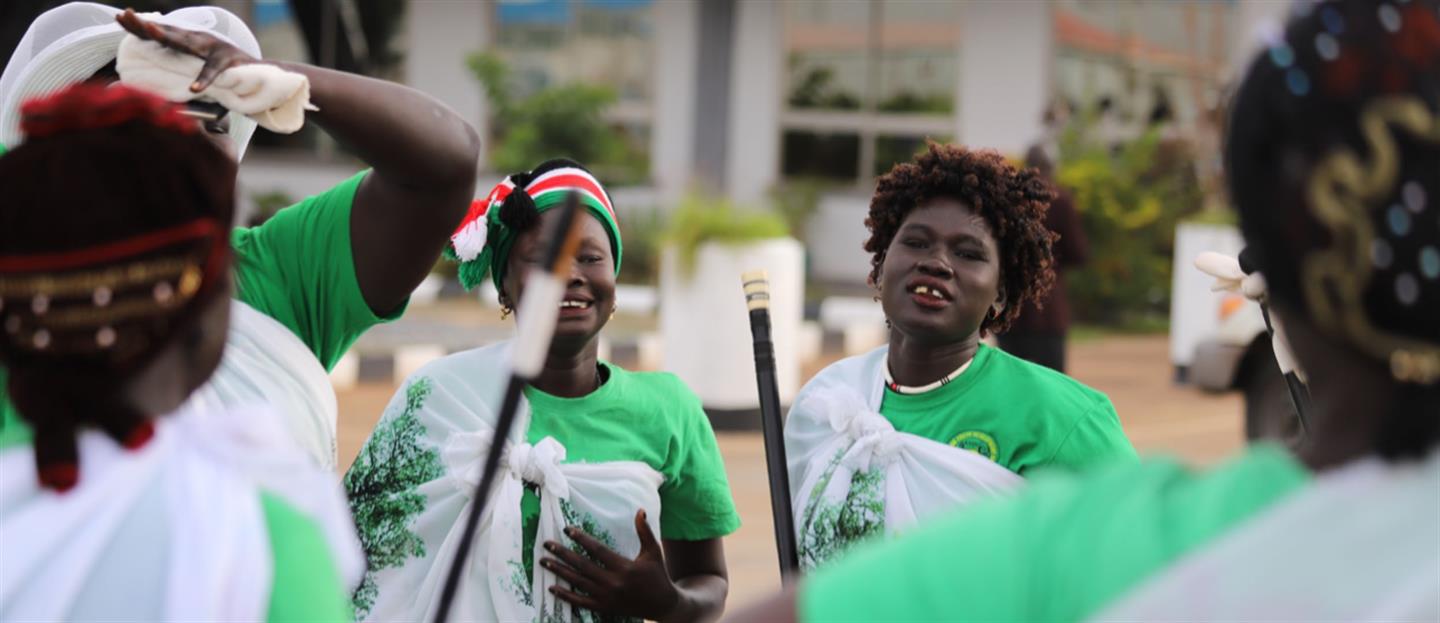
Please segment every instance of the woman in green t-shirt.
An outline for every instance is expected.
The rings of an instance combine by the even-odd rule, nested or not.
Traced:
[[[205,411],[182,405],[216,370],[224,348],[229,309],[234,162],[206,138],[199,122],[164,100],[130,88],[84,84],[26,103],[21,126],[29,140],[0,158],[0,183],[7,195],[0,222],[0,362],[11,371],[5,383],[19,410],[0,415],[0,538],[5,571],[0,574],[0,621],[161,620],[345,620],[343,577],[358,583],[362,562],[352,523],[330,473],[313,465],[288,437],[279,414],[264,408]]]
[[[1440,313],[1440,37],[1440,1],[1389,3],[1356,0],[1300,5],[1281,36],[1254,58],[1232,104],[1224,152],[1229,194],[1238,209],[1243,233],[1266,285],[1271,315],[1284,329],[1312,395],[1307,435],[1292,452],[1264,443],[1219,467],[1195,473],[1167,460],[1114,466],[1083,475],[1044,478],[1013,499],[981,504],[807,578],[798,591],[738,618],[747,621],[1440,621]]]
[[[785,434],[802,567],[812,567],[837,556],[856,541],[906,528],[921,517],[1014,487],[1035,469],[1054,467],[1073,470],[1113,460],[1133,460],[1134,452],[1107,397],[1064,375],[983,345],[985,335],[1004,331],[1028,302],[1038,299],[1052,284],[1051,234],[1043,217],[1053,193],[1034,170],[1017,170],[996,153],[933,143],[912,162],[899,164],[879,180],[866,223],[872,234],[864,246],[873,256],[869,281],[877,290],[890,329],[888,346],[838,362],[823,370],[803,388],[788,419]]]
[[[468,289],[491,277],[506,315],[510,315],[542,250],[541,226],[570,192],[578,193],[587,213],[548,358],[539,377],[525,390],[515,434],[508,440],[499,487],[481,519],[466,578],[455,603],[458,619],[520,621],[619,620],[696,621],[719,616],[728,587],[721,538],[737,529],[738,521],[715,439],[697,398],[672,374],[630,372],[596,358],[599,334],[613,313],[622,245],[610,197],[586,169],[562,158],[509,177],[475,205],[454,236],[448,253],[461,261],[460,279]],[[508,371],[509,341],[442,358],[416,372],[398,392],[345,478],[370,569],[354,600],[359,619],[418,620],[432,617],[491,437]]]

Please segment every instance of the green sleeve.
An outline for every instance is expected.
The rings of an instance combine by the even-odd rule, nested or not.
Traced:
[[[315,524],[278,497],[268,493],[261,493],[261,504],[269,532],[273,558],[273,584],[267,620],[271,623],[287,622],[352,621],[340,579],[321,531]]]
[[[368,172],[361,172],[329,190],[284,209],[260,226],[236,229],[231,236],[235,255],[236,298],[289,327],[310,349],[327,369],[331,368],[360,335],[375,324],[398,318],[404,306],[384,317],[377,316],[366,303],[356,277],[350,238],[350,218],[355,193]]]
[[[848,558],[816,573],[801,586],[798,602],[801,621],[1076,621],[1086,619],[1183,555],[1252,516],[1309,481],[1305,471],[1279,448],[1259,447],[1242,458],[1207,475],[1197,476],[1169,461],[1110,465],[1082,476],[1060,473],[1040,476],[1019,496],[975,505],[896,540],[864,548]]]
[[[671,438],[667,461],[662,471],[666,478],[659,491],[661,499],[661,535],[663,539],[697,541],[726,536],[739,528],[740,522],[733,500],[716,438],[697,397],[676,378],[672,378],[671,393],[674,399],[677,435]]]
[[[29,427],[20,417],[20,415],[8,398],[8,374],[4,367],[0,365],[0,450],[30,442],[32,437]]]
[[[1080,471],[1113,461],[1122,461],[1132,463],[1138,460],[1137,454],[1123,430],[1117,413],[1108,398],[1101,397],[1100,401],[1082,417],[1076,421],[1072,428],[1058,446],[1051,458],[1043,463],[1044,467],[1057,467],[1073,471]]]

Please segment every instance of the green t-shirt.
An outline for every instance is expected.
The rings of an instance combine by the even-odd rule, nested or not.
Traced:
[[[1134,461],[1136,455],[1107,396],[1056,371],[1020,359],[1002,351],[981,345],[970,365],[955,381],[923,394],[902,395],[886,388],[880,411],[897,430],[976,452],[1019,474],[1026,475],[1033,469],[1052,466],[1075,470],[1115,459]]]
[[[396,319],[404,312],[404,304],[382,317],[375,314],[363,297],[355,272],[350,234],[350,215],[356,191],[369,171],[359,173],[328,190],[280,211],[260,226],[235,229],[232,233],[236,298],[285,325],[305,343],[328,371],[362,334],[377,323]]]
[[[385,317],[375,315],[362,295],[355,273],[350,237],[350,216],[355,193],[368,171],[355,175],[324,192],[282,210],[258,227],[234,229],[231,237],[236,298],[286,326],[304,342],[328,371],[360,335],[376,324],[397,318],[404,312],[404,304]],[[8,399],[4,370],[0,367],[0,440],[11,434],[29,435],[15,430],[25,428]]]
[[[1195,473],[1170,460],[1111,465],[1078,477],[1071,474],[1041,475],[1019,496],[975,505],[899,539],[864,549],[807,579],[800,589],[799,603],[800,621],[1077,621],[1087,619],[1175,561],[1309,483],[1310,474],[1281,448],[1261,445],[1213,471]]]
[[[526,442],[535,443],[552,436],[566,448],[566,462],[642,461],[665,477],[659,491],[661,503],[660,527],[662,539],[695,541],[722,537],[734,532],[740,525],[716,439],[698,398],[673,374],[654,372],[631,372],[612,364],[603,364],[610,376],[597,390],[584,397],[568,399],[547,394],[529,386],[524,391],[532,414]],[[523,549],[527,571],[532,568],[531,555],[538,527],[539,499],[529,487],[521,500],[525,529]]]

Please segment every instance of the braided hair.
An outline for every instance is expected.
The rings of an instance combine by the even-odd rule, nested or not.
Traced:
[[[22,127],[28,139],[0,159],[0,186],[8,194],[0,212],[0,363],[8,370],[7,394],[31,430],[41,484],[64,491],[78,480],[77,432],[93,426],[130,448],[141,446],[152,436],[151,413],[142,413],[125,399],[126,386],[160,351],[203,328],[197,326],[200,312],[225,294],[230,255],[228,237],[234,206],[235,162],[199,132],[196,121],[183,116],[173,104],[127,87],[81,84],[24,105]]]
[[[1397,385],[1394,406],[1382,416],[1375,449],[1390,459],[1421,457],[1440,441],[1440,294],[1440,74],[1440,2],[1425,0],[1396,4],[1357,0],[1298,4],[1282,39],[1254,60],[1234,101],[1224,154],[1230,193],[1240,211],[1242,230],[1267,281],[1272,301],[1305,317],[1328,337],[1367,357],[1370,365],[1388,368]]]

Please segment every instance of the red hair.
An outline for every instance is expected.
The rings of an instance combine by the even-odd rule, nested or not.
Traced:
[[[131,122],[142,122],[157,127],[183,133],[195,133],[198,128],[194,120],[182,115],[180,106],[147,92],[119,84],[108,86],[95,82],[78,84],[46,96],[26,101],[21,108],[21,129],[29,139],[43,138],[61,132],[111,127]]]

